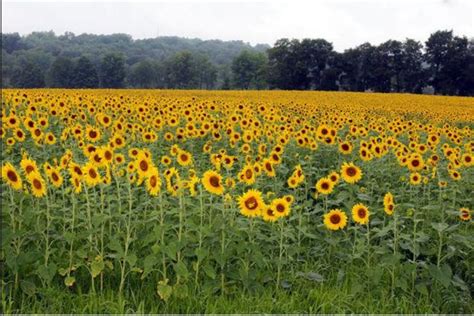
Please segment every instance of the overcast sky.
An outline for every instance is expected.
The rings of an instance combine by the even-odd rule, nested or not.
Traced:
[[[431,32],[441,29],[453,29],[455,34],[474,37],[474,0],[304,0],[222,1],[139,1],[133,2],[95,1],[34,1],[2,0],[2,31],[6,33],[11,32],[18,32],[23,35],[36,31],[54,31],[57,35],[69,30],[75,34],[86,33],[104,34],[119,33],[127,33],[138,39],[160,36],[175,36],[206,39],[241,40],[253,44],[260,43],[273,44],[278,38],[324,38],[333,43],[336,50],[341,51],[368,41],[376,45],[388,39],[403,40],[407,37],[422,41],[426,40]]]

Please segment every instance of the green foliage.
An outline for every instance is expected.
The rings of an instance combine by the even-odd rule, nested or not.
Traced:
[[[99,87],[99,77],[96,68],[92,63],[89,58],[85,56],[81,56],[77,61],[74,69],[73,80],[73,86],[76,88],[95,88]]]
[[[261,89],[266,87],[266,77],[267,59],[265,54],[244,50],[236,57],[234,59],[232,63],[233,81],[233,86],[238,89]]]
[[[113,53],[111,53],[104,56],[101,63],[100,68],[100,77],[101,87],[106,88],[119,88],[123,87],[124,83],[125,75],[125,60],[123,56]]]

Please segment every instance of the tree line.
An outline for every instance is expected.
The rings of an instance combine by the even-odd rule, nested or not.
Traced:
[[[22,37],[17,34],[2,34],[2,87],[34,88],[46,87],[63,88],[162,88],[185,89],[257,89],[359,91],[422,93],[431,89],[433,93],[448,95],[474,95],[474,41],[465,37],[454,36],[452,31],[438,31],[431,35],[424,44],[410,38],[403,41],[389,40],[379,45],[365,43],[340,53],[333,50],[333,44],[323,39],[279,39],[272,48],[261,45],[253,46],[240,42],[204,41],[174,38],[170,43],[169,38],[133,41],[128,35],[84,35],[76,36],[70,33],[58,37],[48,32]],[[157,45],[164,40],[169,46]],[[63,43],[63,47],[56,44]]]

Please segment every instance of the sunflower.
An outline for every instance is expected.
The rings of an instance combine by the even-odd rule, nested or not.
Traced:
[[[271,206],[266,206],[262,213],[262,217],[264,221],[269,222],[273,222],[277,221],[279,217],[278,217],[277,213],[274,208],[274,207],[270,205]]]
[[[218,173],[216,171],[208,170],[203,175],[202,179],[202,183],[205,189],[212,194],[221,195],[224,193],[224,187],[222,183],[222,176]]]
[[[416,153],[409,155],[407,165],[409,170],[412,171],[418,171],[422,170],[425,164],[424,163],[423,157],[419,154],[417,153]]]
[[[298,178],[292,175],[289,179],[288,177],[287,183],[290,188],[296,188],[298,186],[299,182],[298,183]]]
[[[81,180],[84,174],[82,169],[81,166],[71,161],[69,164],[69,171],[71,175],[76,177]]]
[[[102,182],[101,177],[96,167],[93,163],[89,162],[82,168],[82,171],[84,175],[84,179],[87,185],[92,187]]]
[[[387,215],[392,215],[395,208],[395,205],[393,195],[389,192],[385,194],[383,202],[384,204],[384,210]]]
[[[328,213],[324,215],[324,224],[328,229],[332,230],[336,230],[343,229],[347,224],[347,216],[342,210],[338,209],[333,209]]]
[[[86,137],[87,141],[92,142],[97,142],[99,139],[100,141],[101,135],[100,130],[91,126],[87,126],[86,129]]]
[[[239,205],[241,214],[247,217],[254,217],[259,216],[266,206],[263,200],[261,192],[253,189],[248,190],[248,191],[238,198]]]
[[[24,154],[20,162],[20,166],[21,168],[24,172],[26,176],[33,172],[39,172],[39,170],[37,164],[34,160],[28,158],[26,154]]]
[[[15,190],[21,190],[22,186],[22,181],[20,176],[15,168],[12,164],[7,162],[7,163],[2,166],[2,179],[11,187]]]
[[[422,179],[421,175],[417,172],[414,172],[410,174],[410,184],[413,185],[419,185],[421,183]]]
[[[461,220],[466,221],[472,220],[471,219],[471,211],[467,208],[461,208],[460,211],[460,215],[459,215]]]
[[[153,196],[157,196],[160,191],[161,183],[161,181],[158,170],[157,168],[152,168],[152,169],[149,176],[146,181],[146,188],[149,194]]]
[[[345,155],[347,155],[351,153],[353,149],[353,147],[351,143],[347,141],[343,142],[342,141],[339,145],[339,152]]]
[[[196,175],[192,175],[187,182],[187,186],[190,192],[191,196],[195,196],[197,195],[196,186],[200,181],[200,180]]]
[[[315,187],[316,187],[317,192],[321,193],[326,195],[332,193],[335,185],[329,178],[328,178],[325,177],[318,180]]]
[[[285,217],[289,215],[290,211],[290,203],[284,198],[277,198],[279,199],[274,199],[271,204],[272,209],[274,210],[277,217]]]
[[[51,182],[54,186],[58,188],[62,185],[63,181],[63,178],[58,168],[51,168],[47,173],[48,176]]]
[[[273,160],[268,159],[264,159],[262,163],[263,163],[263,169],[267,176],[270,177],[275,177],[276,175],[275,169],[274,168],[274,164],[275,164]]]
[[[187,166],[191,164],[192,162],[192,157],[190,153],[186,151],[182,150],[181,149],[177,155],[177,160],[180,166]]]
[[[352,184],[358,182],[362,177],[362,172],[360,168],[356,166],[352,163],[343,163],[340,173],[342,177],[347,183],[351,183]]]
[[[74,193],[79,194],[82,190],[82,183],[80,178],[76,176],[73,175],[70,179],[70,181],[74,189]]]
[[[462,178],[461,173],[456,170],[450,170],[449,173],[450,176],[453,180],[458,181]]]
[[[28,179],[29,182],[31,186],[32,192],[33,195],[38,198],[45,196],[47,192],[46,186],[45,182],[43,178],[40,174],[39,172],[33,172],[29,174]]]
[[[336,171],[334,171],[330,173],[328,177],[334,184],[337,184],[339,182],[340,176]]]
[[[239,174],[239,179],[242,183],[243,182],[248,185],[255,183],[256,179],[256,177],[254,169],[251,165],[247,164],[246,164]]]
[[[461,159],[465,167],[470,167],[474,166],[474,160],[471,153],[466,153],[462,155]]]
[[[144,152],[140,152],[137,156],[136,158],[135,165],[137,172],[140,178],[146,178],[150,175],[150,171],[152,166],[152,163],[150,159],[146,156]]]
[[[291,195],[285,195],[283,198],[291,205],[293,203],[294,199],[295,198]]]
[[[355,205],[352,208],[352,217],[355,222],[362,225],[366,225],[369,221],[370,211],[369,213],[368,207],[360,203]]]
[[[172,196],[177,196],[182,185],[182,183],[178,170],[173,167],[165,171],[164,175],[166,180],[167,190]]]

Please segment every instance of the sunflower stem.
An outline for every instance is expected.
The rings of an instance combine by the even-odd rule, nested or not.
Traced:
[[[284,229],[284,221],[285,220],[281,219],[279,224],[280,228],[279,250],[279,257],[277,269],[277,275],[276,286],[276,290],[278,290],[280,286],[280,282],[282,265],[283,249]]]

